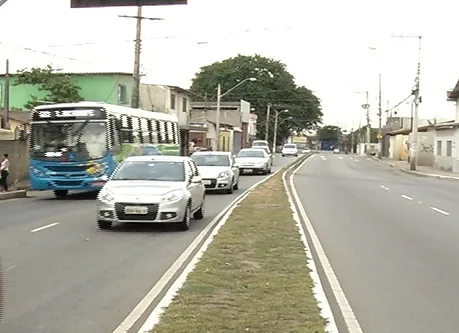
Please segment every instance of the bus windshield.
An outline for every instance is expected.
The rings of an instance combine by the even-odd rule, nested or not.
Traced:
[[[105,122],[95,122],[84,121],[80,122],[58,123],[53,122],[32,124],[31,129],[31,150],[30,152],[31,158],[43,160],[68,161],[84,161],[102,158],[106,153],[107,149],[106,140],[106,126]]]

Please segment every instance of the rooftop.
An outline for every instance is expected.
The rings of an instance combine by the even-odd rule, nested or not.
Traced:
[[[459,100],[459,80],[458,80],[454,89],[450,91],[447,91],[447,101],[457,101],[458,98]]]
[[[132,73],[120,72],[63,72],[57,71],[56,74],[60,74],[74,76],[113,76],[117,75],[122,76],[133,76],[133,74]],[[12,73],[8,75],[10,76],[14,76],[18,74],[17,73]],[[0,78],[5,76],[4,72],[3,74],[0,74]]]

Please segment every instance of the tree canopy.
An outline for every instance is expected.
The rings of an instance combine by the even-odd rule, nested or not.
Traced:
[[[341,129],[337,126],[331,125],[327,125],[322,127],[317,131],[317,136],[319,140],[324,141],[338,141],[338,137],[342,134]]]
[[[79,94],[80,88],[73,83],[70,76],[60,73],[50,65],[48,65],[44,68],[35,67],[18,71],[14,85],[28,84],[37,86],[39,91],[46,92],[46,94],[43,98],[33,95],[29,96],[32,98],[23,106],[27,109],[31,109],[37,105],[44,104],[43,101],[48,102],[55,103],[76,102],[84,100]]]
[[[278,137],[280,142],[290,134],[290,129],[299,131],[315,127],[322,119],[321,103],[311,90],[296,85],[293,77],[287,70],[286,65],[276,60],[257,55],[253,56],[238,55],[234,57],[202,67],[195,77],[192,82],[191,91],[195,98],[201,100],[216,101],[217,87],[221,83],[222,95],[243,80],[250,78],[256,78],[255,82],[248,81],[222,97],[222,101],[233,101],[242,99],[248,101],[258,117],[258,133],[264,133],[266,121],[266,113],[268,104],[272,104],[270,120],[270,138],[272,138],[274,121],[272,116],[276,110],[289,110],[288,114],[283,112],[279,117]]]

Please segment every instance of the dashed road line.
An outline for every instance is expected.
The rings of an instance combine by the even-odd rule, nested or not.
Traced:
[[[435,207],[431,207],[429,208],[441,214],[448,216],[451,215],[447,212],[442,210]]]
[[[411,201],[412,200],[414,199],[410,197],[405,195],[401,195],[402,198],[406,199]]]
[[[47,225],[31,230],[29,231],[33,233],[40,231],[53,227],[59,225],[59,223],[54,223]]]
[[[380,185],[380,189],[381,188],[385,190],[389,190],[389,188],[384,186],[385,185]]]

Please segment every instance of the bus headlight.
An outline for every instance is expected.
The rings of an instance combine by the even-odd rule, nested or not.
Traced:
[[[45,175],[45,173],[39,169],[35,167],[31,166],[29,169],[29,172],[36,176],[40,177],[44,177]]]

